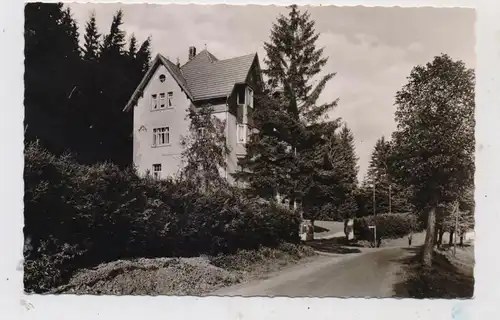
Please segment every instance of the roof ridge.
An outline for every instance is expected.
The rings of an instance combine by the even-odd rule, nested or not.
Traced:
[[[243,58],[244,57],[254,56],[258,53],[250,53],[252,54],[248,54],[234,57],[229,58],[216,61],[217,62],[223,62],[235,59]]]

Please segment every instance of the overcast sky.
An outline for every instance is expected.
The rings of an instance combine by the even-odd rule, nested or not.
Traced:
[[[329,59],[324,71],[338,73],[327,86],[320,100],[324,102],[339,98],[339,106],[332,112],[331,117],[341,117],[353,131],[356,141],[356,151],[359,158],[360,179],[364,178],[374,143],[383,135],[388,137],[395,128],[394,115],[394,95],[404,84],[413,66],[426,63],[441,53],[447,53],[454,59],[463,60],[468,67],[475,68],[474,35],[475,13],[473,9],[427,8],[337,7],[301,7],[310,12],[312,19],[316,21],[316,31],[321,34],[317,44],[324,47],[324,53]],[[179,58],[182,64],[187,60],[189,46],[196,46],[199,52],[205,47],[219,59],[257,52],[262,62],[264,57],[263,42],[268,41],[271,27],[279,14],[289,12],[285,7],[269,6],[239,6],[120,4],[75,3],[70,5],[83,37],[84,25],[93,9],[95,12],[100,33],[107,33],[114,13],[121,7],[124,13],[124,29],[127,33],[127,39],[133,32],[140,42],[151,36],[154,56],[159,52],[174,62]]]

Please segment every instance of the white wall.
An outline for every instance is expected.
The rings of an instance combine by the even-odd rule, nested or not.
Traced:
[[[152,164],[162,164],[162,177],[178,175],[182,167],[182,154],[181,137],[188,134],[189,122],[187,110],[191,103],[164,66],[160,65],[144,89],[143,96],[138,100],[137,105],[134,109],[133,156],[134,163],[141,175],[145,174],[148,170],[152,173]],[[244,152],[244,145],[237,145],[237,131],[236,116],[226,111],[228,106],[218,105],[214,114],[219,119],[226,122],[226,134],[228,146],[231,152],[227,161],[227,173],[221,169],[221,175],[226,176],[230,183],[235,182],[230,173],[236,172],[238,159],[237,154]],[[152,110],[151,103],[151,94],[166,93],[172,91],[174,106],[170,109]],[[170,127],[170,145],[166,146],[153,147],[153,129],[159,127]],[[158,81],[161,74],[167,75],[164,83]]]
[[[160,65],[144,90],[143,96],[139,99],[136,107],[134,107],[133,160],[140,174],[145,174],[147,170],[152,171],[152,165],[162,163],[162,178],[171,175],[176,175],[179,171],[181,167],[181,154],[183,149],[180,144],[181,136],[188,134],[189,120],[186,118],[188,109],[190,105],[190,101],[183,92],[164,66]],[[173,108],[153,111],[151,107],[151,95],[173,91]],[[153,147],[153,128],[166,126],[170,127],[170,145],[166,146]],[[166,75],[166,79],[163,83],[159,81],[159,76],[162,74]],[[143,125],[146,130],[140,130]]]

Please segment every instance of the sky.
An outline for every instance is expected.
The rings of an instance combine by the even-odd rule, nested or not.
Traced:
[[[446,53],[456,60],[462,60],[469,68],[475,68],[475,13],[474,9],[439,8],[361,7],[310,6],[300,7],[301,11],[308,11],[316,24],[315,29],[320,35],[316,46],[324,48],[323,55],[329,59],[321,74],[336,73],[335,77],[327,84],[318,102],[322,103],[339,99],[338,107],[330,112],[330,118],[340,117],[354,133],[360,180],[365,176],[375,142],[382,136],[388,138],[396,128],[394,117],[394,96],[407,82],[407,77],[414,66],[425,64],[441,53]],[[282,6],[178,5],[68,3],[79,26],[80,35],[83,41],[84,26],[91,12],[95,11],[98,28],[101,34],[109,32],[112,17],[120,7],[124,14],[123,29],[129,38],[133,33],[141,42],[151,35],[153,56],[160,53],[174,62],[179,59],[182,65],[188,59],[188,46],[195,46],[199,52],[205,48],[220,59],[258,52],[262,68],[265,55],[263,43],[268,41],[272,24],[280,14],[287,14],[288,9]]]

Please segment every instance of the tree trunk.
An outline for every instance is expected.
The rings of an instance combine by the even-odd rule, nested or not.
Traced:
[[[460,246],[463,246],[464,237],[463,233],[461,236],[460,234]]]
[[[423,263],[425,267],[432,267],[432,259],[434,246],[435,230],[436,224],[435,226],[436,216],[436,206],[434,205],[428,212],[428,217],[426,234],[423,255]]]
[[[438,247],[441,247],[444,233],[444,230],[442,228],[439,230],[438,241],[437,243]]]
[[[453,243],[454,230],[451,230],[449,234],[449,245],[450,247]]]
[[[437,224],[434,229],[433,241],[433,245],[436,246],[438,242],[438,229],[439,231]]]

